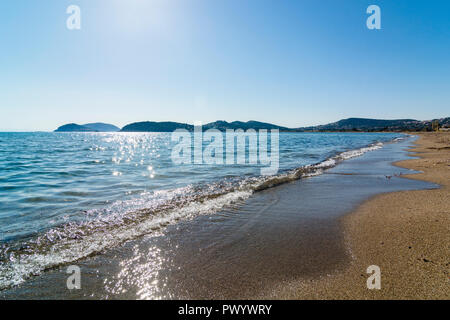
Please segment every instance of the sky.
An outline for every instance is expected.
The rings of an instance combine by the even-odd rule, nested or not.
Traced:
[[[272,0],[18,0],[0,1],[0,131],[50,131],[66,123],[108,122],[121,127],[131,122],[146,121],[208,122],[218,120],[256,120],[292,127],[322,124],[350,117],[361,117],[385,119],[408,118],[423,120],[450,116],[450,0],[421,1],[411,0]],[[366,25],[368,5],[379,5],[381,12],[381,30],[369,30]],[[69,16],[66,12],[69,5],[77,5],[81,11],[81,30],[69,30],[65,24]]]

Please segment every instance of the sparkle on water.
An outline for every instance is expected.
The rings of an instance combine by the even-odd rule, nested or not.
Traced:
[[[359,149],[379,141],[388,141],[400,136],[396,134],[368,133],[342,133],[330,134],[280,133],[280,170],[275,180],[267,181],[259,176],[261,166],[239,165],[175,165],[171,160],[172,141],[170,133],[0,133],[0,269],[0,289],[23,282],[29,277],[51,267],[70,262],[118,245],[138,236],[149,234],[181,219],[191,219],[201,214],[212,213],[228,205],[247,198],[261,186],[270,186],[299,176],[293,169],[319,163],[316,171],[306,173],[312,175],[346,157],[356,156],[371,149]],[[149,273],[139,281],[143,281],[140,296],[145,298],[158,296],[154,282],[160,262],[158,252],[141,253],[144,262],[140,271]],[[124,262],[124,270],[133,262]],[[340,153],[341,158],[332,158]],[[144,259],[147,254],[152,259]],[[122,281],[135,281],[130,278]]]

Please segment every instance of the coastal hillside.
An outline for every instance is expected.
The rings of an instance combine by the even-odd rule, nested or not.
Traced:
[[[289,128],[276,125],[268,123],[260,122],[251,120],[247,122],[237,121],[232,122],[222,121],[218,121],[206,124],[203,128],[206,130],[209,129],[217,129],[221,131],[226,131],[224,130],[230,129],[234,130],[241,129],[245,130],[249,129],[253,129],[260,130],[265,129],[269,130],[273,129],[277,129],[281,131],[292,131],[294,130]]]
[[[147,121],[145,122],[139,122],[130,124],[125,126],[121,131],[124,132],[171,132],[177,129],[185,129],[190,131],[194,131],[194,126],[189,124],[174,122],[155,122]],[[254,129],[258,130],[265,129],[278,129],[281,131],[293,131],[295,130],[284,127],[278,126],[273,124],[255,121],[250,121],[246,122],[238,121],[231,122],[223,121],[216,121],[204,125],[202,130],[215,129],[222,131],[229,129],[235,130],[240,129],[246,130],[249,129]]]
[[[90,123],[88,124],[84,124],[83,126],[99,132],[116,132],[120,131],[120,128],[114,125],[105,123]]]
[[[123,132],[172,132],[178,129],[186,129],[192,131],[194,127],[192,125],[175,122],[158,122],[147,121],[143,122],[139,122],[133,123],[125,126],[120,130]]]
[[[433,131],[433,123],[439,123],[439,127],[446,129],[450,128],[450,117],[438,119],[421,121],[422,120],[407,119],[385,120],[380,119],[350,118],[327,124],[314,126],[294,128],[290,128],[269,123],[254,121],[249,121],[245,122],[239,121],[228,122],[222,120],[213,122],[203,125],[203,130],[216,129],[221,131],[243,129],[268,130],[277,129],[281,132],[375,132],[395,132],[410,131],[414,132],[421,131]],[[194,126],[190,124],[175,122],[163,122],[146,121],[132,123],[125,126],[121,129],[113,125],[104,123],[95,123],[80,125],[72,123],[59,127],[55,132],[115,132],[119,131],[124,132],[172,132],[178,129],[184,129],[190,131],[194,131]]]
[[[83,125],[79,125],[74,123],[70,123],[59,127],[54,131],[57,132],[116,132],[121,130],[117,127],[111,124],[103,123],[91,123]]]
[[[283,132],[325,132],[329,131],[340,132],[346,132],[359,131],[363,132],[382,131],[390,132],[413,131],[432,131],[432,123],[437,120],[441,128],[450,128],[450,117],[423,121],[411,119],[383,120],[379,119],[353,118],[344,119],[336,122],[323,125],[295,128],[291,128],[280,126],[274,124],[255,121],[244,122],[240,121],[229,122],[225,121],[216,121],[204,125],[202,130],[215,129],[222,131],[229,129],[235,130],[240,129],[246,130],[251,129],[260,130],[265,129],[269,130],[273,129],[277,129]],[[153,122],[147,121],[129,124],[120,131],[127,132],[171,132],[177,129],[186,129],[190,131],[194,131],[194,126],[189,124],[174,122]]]
[[[330,124],[308,127],[298,128],[297,131],[371,131],[390,131],[394,132],[407,131],[432,131],[432,122],[437,121],[442,129],[450,127],[450,117],[423,121],[411,119],[383,120],[378,119],[352,118],[344,119]]]
[[[330,131],[336,131],[343,130],[347,131],[356,130],[366,131],[371,130],[387,130],[390,128],[403,128],[410,127],[408,128],[416,127],[420,125],[420,121],[409,119],[387,120],[372,119],[358,118],[348,118],[336,122],[323,125],[301,128],[305,130]]]
[[[80,125],[72,123],[71,124],[67,124],[59,127],[54,131],[56,132],[96,132],[96,130]]]

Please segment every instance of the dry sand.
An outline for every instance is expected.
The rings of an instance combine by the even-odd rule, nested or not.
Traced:
[[[395,165],[416,170],[422,173],[406,176],[411,179],[421,179],[439,184],[442,188],[430,190],[409,191],[381,194],[364,203],[354,212],[344,217],[342,221],[348,244],[353,256],[353,261],[345,271],[301,284],[294,295],[300,299],[450,299],[450,283],[449,279],[450,261],[450,132],[440,132],[438,133],[421,133],[412,154],[421,158],[402,161]],[[370,275],[365,272],[369,265],[378,265],[381,270],[381,290],[367,290],[366,280]]]

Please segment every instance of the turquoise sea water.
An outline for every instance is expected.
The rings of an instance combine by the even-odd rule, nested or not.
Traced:
[[[379,133],[280,133],[280,170],[275,177],[260,177],[260,167],[248,165],[175,165],[171,159],[171,151],[175,144],[171,139],[171,133],[0,133],[0,289],[19,283],[31,275],[38,274],[48,268],[76,260],[118,245],[142,235],[154,232],[178,221],[212,213],[238,201],[243,201],[259,190],[308,175],[317,174],[341,161],[381,147],[383,143],[400,138],[401,134]]]

